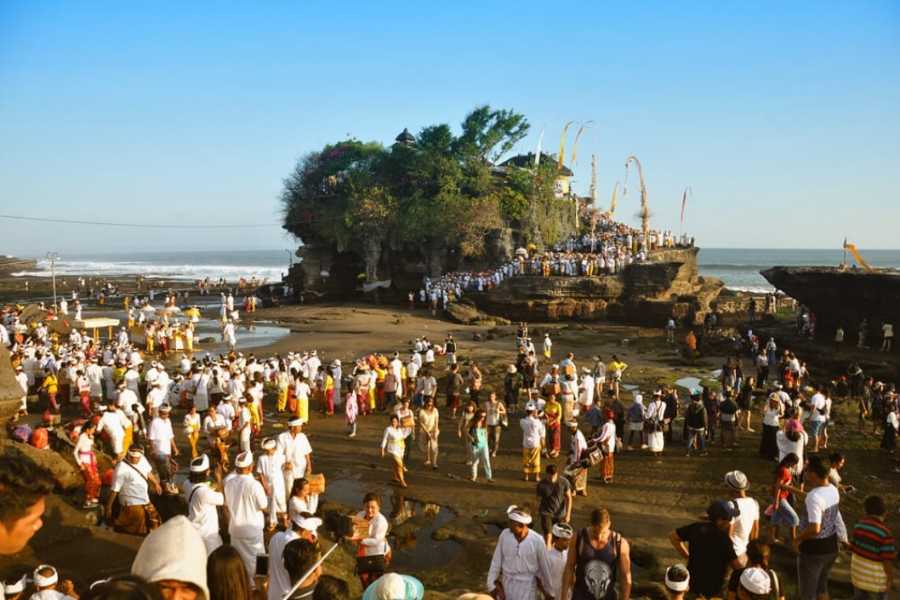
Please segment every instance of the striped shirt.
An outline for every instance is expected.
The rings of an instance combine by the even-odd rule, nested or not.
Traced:
[[[852,555],[851,562],[851,577],[854,587],[861,590],[876,592],[886,592],[886,575],[883,563],[893,561],[896,557],[896,550],[893,537],[890,531],[881,520],[870,517],[863,517],[854,527],[850,543]]]

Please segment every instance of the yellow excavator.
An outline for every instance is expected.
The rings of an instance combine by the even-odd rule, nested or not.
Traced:
[[[858,251],[857,247],[853,244],[847,242],[846,237],[843,244],[843,249],[850,252],[850,253],[858,264],[867,272],[873,272],[874,270],[861,256]]]

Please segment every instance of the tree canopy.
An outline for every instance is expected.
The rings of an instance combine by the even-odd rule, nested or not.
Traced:
[[[414,143],[385,147],[381,144],[350,139],[328,145],[301,158],[283,184],[284,228],[306,244],[330,244],[339,252],[354,251],[363,256],[368,249],[382,245],[395,249],[413,248],[421,255],[427,254],[423,247],[457,251],[462,257],[477,259],[485,254],[485,240],[492,232],[508,226],[519,230],[524,242],[553,243],[563,233],[545,225],[549,214],[566,209],[553,195],[553,182],[557,174],[555,162],[546,160],[539,170],[515,168],[496,170],[494,164],[527,135],[529,124],[524,116],[511,110],[497,110],[481,105],[465,116],[457,136],[448,124],[429,125],[419,132]]]

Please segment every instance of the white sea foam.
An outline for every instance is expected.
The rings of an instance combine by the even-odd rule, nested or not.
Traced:
[[[160,264],[141,261],[81,261],[77,260],[67,261],[56,262],[55,271],[57,275],[72,276],[96,276],[105,277],[129,275],[141,275],[148,278],[182,280],[197,280],[205,278],[218,279],[223,277],[228,281],[236,281],[243,277],[248,279],[255,276],[258,280],[265,279],[271,282],[278,282],[286,271],[284,267],[278,267],[251,265],[170,264]],[[15,272],[12,276],[50,277],[49,261],[38,260],[38,270]]]

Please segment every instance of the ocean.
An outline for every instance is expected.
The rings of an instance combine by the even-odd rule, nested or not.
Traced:
[[[188,281],[209,277],[215,279],[222,277],[229,281],[235,281],[241,277],[279,281],[293,258],[291,249],[246,251],[154,252],[113,254],[79,254],[62,256],[55,267],[58,275],[90,275],[109,276],[129,274],[140,274],[151,278]],[[835,266],[841,263],[843,252],[839,249],[736,249],[702,248],[699,257],[699,270],[701,275],[721,279],[730,289],[765,292],[773,289],[758,271],[777,265],[786,266]],[[900,250],[861,250],[863,258],[873,266],[900,268]],[[16,273],[23,276],[50,276],[47,260],[39,260],[39,270]]]
[[[838,266],[845,256],[841,249],[739,249],[701,248],[698,259],[699,271],[701,275],[721,279],[729,289],[759,292],[773,291],[773,288],[758,272],[773,266]],[[869,250],[859,249],[863,259],[873,267],[892,268],[900,268],[900,250]],[[846,258],[852,265],[853,259],[848,253]]]

